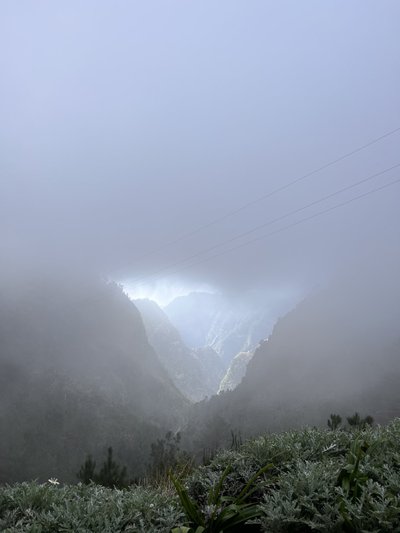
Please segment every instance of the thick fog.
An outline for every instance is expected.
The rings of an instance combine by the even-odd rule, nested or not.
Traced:
[[[390,133],[400,126],[399,3],[394,1],[317,2],[224,1],[180,2],[64,1],[18,2],[2,1],[0,8],[0,222],[1,259],[4,268],[84,267],[142,290],[160,283],[238,293],[262,287],[298,291],[314,287],[384,244],[385,253],[372,254],[377,263],[398,252],[400,183],[398,167],[340,193],[342,189],[399,164],[400,131]],[[386,137],[270,196],[271,192],[389,133]],[[306,221],[301,220],[364,194],[368,195]]]
[[[399,377],[400,165],[400,3],[396,0],[338,2],[334,0],[203,0],[193,1],[52,0],[0,1],[0,477],[0,483],[55,477],[74,483],[88,453],[99,463],[110,445],[118,462],[127,466],[131,479],[158,474],[157,451],[181,443],[187,464],[236,442],[239,430],[246,436],[311,424],[324,425],[330,413],[340,413],[344,420],[356,410],[381,424],[400,415]]]

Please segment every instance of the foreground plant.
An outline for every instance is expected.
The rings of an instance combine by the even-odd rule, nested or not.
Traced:
[[[347,497],[353,500],[359,497],[362,489],[368,480],[368,476],[360,471],[360,462],[366,454],[370,446],[365,440],[355,439],[351,445],[346,464],[340,470],[336,484],[342,488]]]
[[[224,482],[232,469],[231,465],[227,466],[216,485],[209,490],[207,505],[203,508],[193,499],[189,495],[184,486],[170,472],[170,477],[174,485],[185,513],[191,527],[180,527],[172,529],[172,533],[229,533],[254,530],[254,525],[246,524],[252,520],[262,515],[257,504],[245,502],[256,489],[256,480],[274,465],[268,464],[255,473],[237,497],[232,497],[224,496],[222,490]]]

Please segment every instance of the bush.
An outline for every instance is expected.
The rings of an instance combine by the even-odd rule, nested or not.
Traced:
[[[71,486],[59,486],[54,479],[45,484],[31,483],[16,484],[12,487],[0,487],[0,531],[7,533],[73,531],[108,533],[135,532],[171,533],[172,528],[188,533],[188,528],[208,528],[212,525],[224,529],[223,520],[243,519],[244,503],[254,514],[252,524],[242,523],[239,530],[245,532],[251,526],[263,532],[276,533],[317,531],[321,532],[364,531],[388,532],[400,530],[400,419],[384,427],[354,427],[353,431],[309,429],[263,436],[246,442],[237,450],[225,450],[216,455],[208,465],[197,468],[186,479],[178,481],[176,485],[179,495],[166,484],[158,484],[157,488],[138,486],[122,490],[106,488],[95,484]],[[255,476],[260,467],[269,463],[273,465],[265,475]],[[251,489],[246,492],[246,501],[241,502],[239,497],[252,478]],[[188,518],[188,508],[194,508],[195,514]]]

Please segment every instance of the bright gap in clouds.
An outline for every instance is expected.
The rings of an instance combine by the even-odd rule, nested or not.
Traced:
[[[164,307],[176,298],[178,297],[187,295],[193,292],[205,292],[213,294],[216,291],[208,285],[203,283],[193,284],[186,284],[179,280],[171,281],[162,280],[152,283],[144,284],[136,284],[128,279],[124,279],[121,283],[126,294],[133,300],[146,298],[155,301],[160,307]]]

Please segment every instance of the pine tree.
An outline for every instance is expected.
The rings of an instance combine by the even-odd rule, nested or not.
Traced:
[[[364,418],[361,418],[358,412],[356,412],[353,416],[349,417],[347,417],[347,420],[350,426],[362,429],[369,425],[371,426],[373,424],[374,420],[372,416],[368,415]]]
[[[328,419],[327,424],[328,426],[332,431],[337,429],[340,427],[342,420],[341,416],[337,414],[333,414],[333,412],[330,416],[330,419]]]
[[[127,472],[126,467],[122,467],[116,463],[113,459],[113,452],[112,447],[109,447],[106,461],[104,462],[102,467],[98,476],[96,476],[96,481],[100,484],[106,487],[115,488],[122,488],[128,486],[127,479]]]
[[[78,479],[85,484],[89,484],[96,481],[96,473],[95,475],[96,462],[92,459],[91,455],[88,455],[85,462],[81,467],[77,475]]]
[[[152,476],[157,479],[165,477],[170,469],[176,467],[180,460],[188,460],[185,454],[180,449],[180,444],[181,436],[179,432],[174,435],[170,430],[166,434],[164,439],[157,439],[157,441],[151,444],[151,457],[152,463],[150,468]]]

